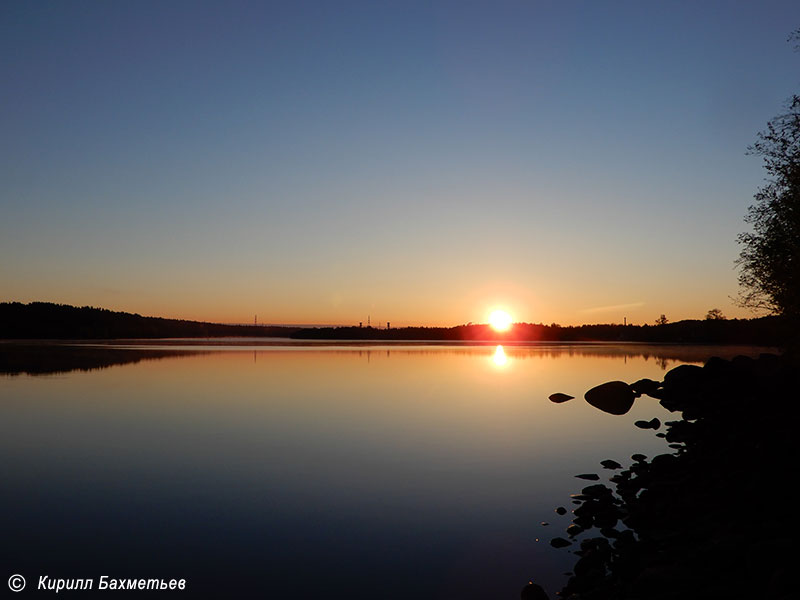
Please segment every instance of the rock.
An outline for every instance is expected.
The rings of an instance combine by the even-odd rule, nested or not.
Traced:
[[[548,596],[540,586],[530,581],[521,591],[521,600],[549,600]]]
[[[549,400],[555,403],[561,403],[565,402],[574,398],[575,397],[562,393],[554,393],[549,396]]]
[[[574,524],[573,524],[568,527],[567,526],[566,532],[570,537],[574,537],[584,531],[584,529],[578,525]]]
[[[645,378],[639,380],[632,384],[631,383],[631,388],[638,394],[643,394],[650,395],[650,393],[656,391],[660,387],[661,383],[650,379]]]
[[[656,456],[652,459],[651,464],[654,469],[671,468],[675,465],[677,461],[677,457],[672,454],[662,454]]]
[[[635,397],[634,392],[627,383],[620,381],[611,381],[595,387],[585,393],[585,400],[591,405],[607,413],[617,415],[623,415],[627,413],[633,405]]]
[[[601,535],[607,538],[611,538],[615,539],[619,537],[620,532],[612,527],[603,527],[600,531]]]
[[[619,469],[623,466],[621,464],[611,459],[607,459],[600,462],[601,466],[607,469],[616,470],[614,469]]]
[[[647,456],[643,454],[638,453],[631,455],[631,459],[635,461],[636,462],[644,462],[647,458]]]
[[[722,374],[729,374],[732,370],[732,363],[729,361],[716,356],[711,356],[706,362],[703,368],[704,370],[713,375]]]
[[[756,362],[756,373],[762,377],[773,377],[778,373],[782,365],[780,357],[774,354],[766,353],[761,353]]]
[[[611,495],[611,490],[606,486],[602,484],[597,484],[585,487],[582,491],[582,495],[589,496],[587,497],[598,498],[596,497]]]
[[[567,513],[567,509],[561,506],[555,509],[555,512],[560,515],[563,515]]]
[[[588,529],[594,526],[594,518],[590,515],[580,516],[575,518],[574,523],[585,529]]]
[[[572,545],[570,541],[560,537],[557,537],[550,540],[550,545],[555,548],[563,548]]]
[[[575,475],[575,477],[581,479],[586,480],[597,481],[600,479],[599,475],[591,473],[592,474],[586,473],[588,474],[583,474]]]
[[[660,419],[654,418],[649,421],[639,420],[634,423],[634,425],[640,428],[645,429],[652,429],[656,430],[660,428],[661,424]]]
[[[684,364],[676,367],[667,372],[664,377],[664,386],[681,386],[693,384],[703,376],[703,367],[696,365]]]
[[[734,368],[741,371],[745,373],[749,373],[753,371],[757,362],[752,358],[748,356],[743,355],[739,355],[730,360]]]
[[[590,501],[592,502],[587,502],[573,511],[577,517],[592,517],[599,508],[600,507],[600,503],[596,501]]]

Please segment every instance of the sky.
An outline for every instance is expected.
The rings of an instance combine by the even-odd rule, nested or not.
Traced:
[[[765,176],[759,157],[745,155],[748,146],[800,87],[800,55],[786,39],[800,24],[800,2],[614,2],[580,1],[336,2],[32,2],[11,0],[0,6],[0,301],[43,301],[103,307],[148,315],[225,322],[341,324],[446,325],[486,321],[491,310],[502,307],[521,323],[651,323],[663,313],[671,320],[702,317],[715,306],[729,317],[753,316],[737,305],[736,236],[747,228],[743,218]]]

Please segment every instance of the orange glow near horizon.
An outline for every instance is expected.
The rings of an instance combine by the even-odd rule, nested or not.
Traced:
[[[181,286],[168,289],[169,297],[161,298],[161,287],[139,295],[96,291],[91,287],[80,293],[47,294],[43,293],[20,294],[0,299],[11,302],[50,302],[75,306],[91,306],[117,312],[127,312],[144,316],[215,323],[253,325],[256,316],[258,325],[356,326],[370,318],[373,325],[385,326],[388,320],[393,328],[414,327],[437,327],[450,328],[469,323],[489,324],[491,331],[504,332],[495,328],[493,316],[495,309],[509,315],[511,330],[515,323],[556,323],[562,326],[574,326],[600,324],[620,324],[639,325],[652,324],[662,312],[673,322],[688,319],[703,319],[707,310],[717,305],[729,319],[745,319],[758,316],[741,307],[729,305],[722,301],[703,300],[701,304],[689,299],[674,297],[668,306],[650,299],[626,303],[610,304],[611,300],[587,298],[588,292],[577,300],[567,297],[557,302],[544,290],[535,295],[521,288],[493,290],[477,289],[471,293],[467,288],[451,295],[415,298],[408,290],[391,290],[391,296],[384,302],[349,302],[333,306],[313,294],[271,298],[265,295],[238,293],[228,287],[211,290]],[[246,302],[231,300],[233,296],[245,298]]]
[[[489,324],[495,331],[502,332],[509,330],[512,324],[512,317],[506,312],[502,310],[494,310],[489,317]]]

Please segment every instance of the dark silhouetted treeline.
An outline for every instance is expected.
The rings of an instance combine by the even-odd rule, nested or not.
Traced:
[[[622,325],[616,324],[569,326],[517,323],[508,332],[497,332],[485,324],[471,324],[448,327],[411,327],[384,329],[369,327],[326,327],[308,328],[244,325],[229,325],[160,318],[90,307],[78,307],[41,302],[25,303],[0,303],[0,339],[84,339],[242,337],[281,337],[301,340],[454,341],[486,341],[500,343],[532,341],[572,342],[587,341],[616,341],[709,344],[745,344],[781,346],[789,342],[789,330],[780,317],[774,316],[755,319],[722,319],[688,320],[660,325]]]
[[[757,319],[705,320],[689,320],[653,326],[621,325],[587,325],[563,327],[555,324],[551,325],[521,323],[515,324],[508,332],[497,332],[487,325],[462,325],[450,328],[434,327],[413,327],[386,329],[367,327],[305,328],[296,331],[290,336],[295,339],[370,340],[400,341],[405,340],[440,341],[488,341],[500,343],[532,341],[570,342],[589,341],[614,341],[707,344],[745,344],[779,346],[787,342],[787,334],[779,317],[765,317]]]
[[[103,339],[136,338],[215,337],[287,337],[297,329],[286,327],[243,325],[229,325],[152,317],[91,307],[76,307],[52,303],[36,302],[25,304],[15,302],[0,304],[0,339]]]

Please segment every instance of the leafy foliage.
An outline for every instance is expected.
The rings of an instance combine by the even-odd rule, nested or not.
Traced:
[[[794,95],[787,104],[786,111],[769,122],[766,131],[759,133],[757,142],[749,148],[749,153],[762,157],[768,176],[767,182],[754,196],[755,202],[749,209],[745,221],[752,225],[752,232],[741,233],[738,240],[742,248],[737,264],[741,267],[739,281],[743,289],[739,302],[746,306],[796,318],[800,315],[800,95]],[[800,29],[791,36],[800,42]]]

